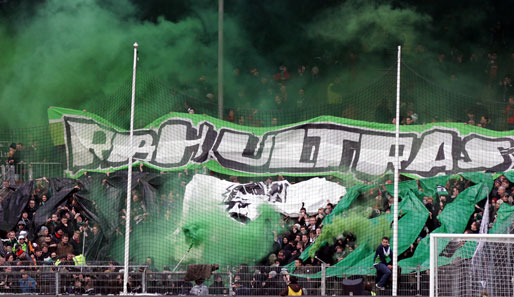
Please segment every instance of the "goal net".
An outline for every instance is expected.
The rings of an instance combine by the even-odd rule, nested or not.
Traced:
[[[510,234],[431,234],[430,247],[430,296],[513,296],[514,290],[514,235],[510,226]]]

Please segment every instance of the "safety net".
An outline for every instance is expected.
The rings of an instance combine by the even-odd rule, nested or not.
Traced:
[[[84,103],[83,108],[52,107],[48,109],[49,125],[1,132],[2,154],[6,162],[2,167],[2,231],[26,230],[31,241],[43,240],[45,229],[51,234],[79,232],[75,253],[83,253],[87,260],[123,262],[125,233],[130,232],[130,263],[147,263],[156,271],[182,264],[252,265],[266,268],[285,267],[291,273],[321,277],[320,270],[307,268],[328,264],[327,277],[371,273],[375,252],[384,237],[392,237],[393,171],[395,140],[394,112],[396,96],[397,70],[391,57],[391,65],[360,76],[358,72],[329,78],[319,76],[317,66],[289,73],[285,66],[266,76],[253,69],[244,75],[236,72],[228,78],[222,117],[218,114],[217,90],[206,75],[171,87],[142,66],[137,75],[133,146],[129,146],[129,132],[131,85],[129,80],[112,96]],[[403,274],[429,264],[429,233],[477,233],[484,224],[494,233],[508,233],[513,220],[511,185],[513,181],[511,169],[514,138],[507,124],[504,101],[476,98],[449,91],[452,86],[433,82],[417,71],[423,63],[412,60],[402,65],[399,154],[401,163],[398,242],[399,265]],[[125,230],[127,186],[127,164],[129,156],[133,156],[130,222],[130,230]],[[70,217],[70,223],[61,223],[62,217]]]

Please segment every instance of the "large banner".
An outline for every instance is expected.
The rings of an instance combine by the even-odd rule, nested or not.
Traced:
[[[185,216],[191,211],[196,211],[194,207],[190,209],[195,199],[201,198],[203,203],[213,203],[226,209],[230,216],[240,221],[253,220],[259,216],[258,207],[263,204],[271,205],[278,212],[290,217],[298,217],[300,209],[304,206],[308,215],[316,214],[319,208],[327,206],[327,200],[335,205],[346,193],[346,188],[334,182],[328,181],[324,178],[312,178],[306,181],[292,184],[287,181],[273,181],[257,182],[244,184],[234,183],[211,176],[196,174],[191,181],[187,184],[184,196],[183,209],[181,213]]]
[[[364,122],[326,116],[315,118],[305,122],[278,127],[257,128],[236,125],[207,116],[179,113],[160,118],[143,129],[134,130],[134,145],[129,147],[129,132],[116,127],[94,114],[62,108],[53,108],[48,111],[55,145],[65,144],[67,156],[67,171],[70,176],[78,176],[85,171],[107,172],[124,168],[131,154],[135,160],[162,171],[166,171],[205,166],[220,173],[245,175],[250,176],[280,174],[307,176],[329,174],[350,174],[363,179],[391,172],[393,168],[395,138],[393,125]],[[498,132],[463,124],[440,123],[423,126],[401,126],[399,153],[402,173],[426,177],[442,174],[453,174],[471,171],[507,171],[513,166],[514,137],[511,132]]]

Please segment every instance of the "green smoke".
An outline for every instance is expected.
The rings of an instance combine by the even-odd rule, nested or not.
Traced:
[[[247,224],[243,224],[232,219],[228,216],[225,210],[218,205],[212,205],[206,209],[201,209],[195,208],[186,219],[181,229],[182,233],[178,237],[179,242],[183,242],[176,251],[177,255],[186,250],[186,246],[192,244],[193,247],[185,262],[229,264],[255,264],[270,253],[273,242],[273,231],[280,233],[280,214],[274,211],[273,208],[267,205],[263,205],[259,208],[260,216]]]
[[[352,234],[356,237],[356,245],[365,247],[370,250],[372,250],[380,244],[382,237],[391,235],[391,228],[386,216],[384,215],[371,219],[366,216],[367,210],[357,207],[350,210],[347,215],[335,217],[332,223],[324,226],[321,234],[316,240],[309,252],[309,256],[314,257],[315,253],[322,245],[325,240],[329,244],[333,244],[338,236],[342,235],[345,231]]]
[[[337,1],[321,4],[308,1],[282,2],[226,2],[224,31],[225,53],[225,100],[227,109],[232,108],[245,117],[244,124],[270,125],[276,116],[281,124],[324,114],[330,114],[366,120],[376,120],[369,112],[369,106],[377,106],[378,98],[388,101],[394,97],[394,81],[384,80],[378,85],[368,86],[382,75],[381,69],[394,65],[396,45],[403,44],[405,60],[442,86],[448,86],[457,93],[481,94],[484,86],[479,77],[466,73],[483,72],[483,65],[478,63],[465,70],[443,69],[437,63],[438,52],[449,52],[454,42],[466,56],[479,51],[476,45],[486,42],[476,32],[487,32],[484,26],[489,20],[485,7],[468,5],[458,9],[467,13],[449,13],[440,17],[436,9],[421,4],[416,7],[400,2],[392,4],[369,1]],[[137,40],[140,44],[136,124],[139,128],[159,116],[172,111],[184,111],[187,106],[194,105],[200,113],[216,114],[217,74],[217,4],[198,1],[169,2],[76,0],[72,1],[48,0],[29,8],[20,5],[7,12],[0,25],[0,44],[3,50],[0,60],[0,102],[5,110],[17,110],[2,116],[3,123],[15,128],[19,122],[28,127],[45,122],[45,109],[52,105],[74,108],[81,108],[100,113],[110,120],[127,127],[132,63],[132,43]],[[287,114],[269,114],[262,110],[278,110],[274,100],[278,88],[269,74],[278,72],[279,64],[286,64],[293,75],[300,64],[308,67],[304,77],[293,77],[287,84]],[[444,101],[453,95],[414,81],[418,93],[405,93],[406,100],[424,95]],[[336,108],[319,106],[327,101],[328,86],[337,77],[343,82],[338,91],[343,97],[343,106]],[[296,104],[300,88],[305,91],[305,103],[316,105],[318,109],[307,109]],[[321,79],[311,79],[310,69],[315,66],[320,68]],[[261,110],[250,122],[247,110],[256,107]],[[259,77],[249,73],[254,67],[259,71]],[[233,72],[238,67],[241,76],[235,76]],[[363,89],[372,88],[371,93],[363,93]],[[261,84],[261,78],[269,82]],[[207,99],[209,93],[215,97]]]
[[[176,264],[186,254],[183,264],[202,264],[211,263],[236,265],[244,263],[255,264],[270,253],[273,245],[273,231],[280,232],[280,214],[276,212],[269,206],[264,206],[259,209],[261,215],[255,220],[247,224],[243,224],[230,218],[222,206],[214,204],[202,202],[194,203],[194,209],[182,220],[175,213],[168,219],[162,217],[154,216],[146,222],[132,226],[130,249],[131,253],[130,260],[135,263],[142,263],[150,256],[156,266],[161,268],[166,265]],[[122,262],[124,254],[124,236],[116,234],[110,251],[111,257]],[[191,246],[191,250],[187,252]]]
[[[44,110],[51,105],[101,110],[108,115],[110,110],[119,111],[120,106],[127,106],[126,98],[106,101],[114,95],[122,97],[129,93],[132,68],[132,45],[136,40],[140,45],[140,60],[145,70],[166,81],[171,77],[176,84],[192,84],[207,68],[215,73],[216,53],[209,43],[202,42],[201,37],[207,33],[201,19],[197,18],[187,18],[175,23],[160,18],[154,22],[142,21],[137,18],[134,6],[128,1],[112,1],[114,5],[107,5],[98,1],[86,0],[69,1],[49,0],[37,6],[35,13],[16,12],[16,17],[27,20],[23,22],[9,22],[0,27],[0,38],[4,52],[0,59],[2,65],[0,100],[5,110],[16,110],[17,112],[6,114],[7,120],[22,121],[28,126],[44,123]]]
[[[389,4],[379,4],[371,2],[361,1],[348,1],[336,9],[327,10],[316,17],[309,31],[309,35],[321,37],[332,42],[338,42],[343,45],[350,46],[360,49],[360,52],[375,52],[378,50],[391,50],[393,45],[417,44],[420,40],[420,29],[430,23],[431,19],[428,15],[422,14],[410,9],[395,9]]]

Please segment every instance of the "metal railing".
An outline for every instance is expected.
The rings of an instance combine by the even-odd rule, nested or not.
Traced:
[[[364,290],[375,292],[378,295],[391,295],[391,279],[383,292],[375,288],[376,278],[376,270],[372,267],[338,267],[336,271],[359,271],[357,275],[349,274],[334,274],[330,267],[323,265],[321,266],[304,266],[296,267],[291,273],[288,269],[279,267],[259,266],[240,267],[229,272],[232,274],[234,279],[242,279],[243,284],[251,295],[278,295],[286,286],[286,282],[288,275],[292,274],[296,276],[306,295],[319,296],[348,295],[363,295]],[[414,272],[407,274],[399,275],[398,295],[419,296],[428,296],[429,292],[429,276],[421,266],[407,269]]]
[[[0,266],[0,293],[7,293],[11,294],[22,293],[30,293],[50,295],[58,295],[71,294],[78,295],[87,294],[91,295],[96,294],[119,294],[123,289],[123,266],[102,265],[86,266],[53,266]],[[146,266],[129,266],[130,271],[129,276],[130,279],[129,284],[130,292],[137,293],[146,292]]]
[[[21,182],[28,181],[45,177],[64,177],[64,167],[62,163],[54,162],[32,162],[28,163],[23,163],[12,165],[0,165],[0,172],[2,181],[17,182]]]
[[[21,293],[29,293],[51,295],[83,294],[96,295],[120,294],[123,290],[123,266],[105,265],[71,266],[61,266],[0,266],[0,293],[16,294]],[[287,279],[291,273],[286,268],[265,266],[246,266],[226,266],[217,271],[204,283],[208,288],[210,295],[277,295],[287,287]],[[345,295],[361,295],[365,289],[373,291],[378,295],[391,295],[390,283],[383,292],[375,289],[375,270],[370,266],[361,269],[370,273],[359,275],[331,275],[326,265],[297,267],[292,273],[298,277],[298,283],[303,287],[305,295],[318,296]],[[130,265],[129,270],[128,292],[133,293],[181,295],[188,295],[195,283],[183,281],[187,268],[183,265],[176,271],[153,271],[148,266],[140,265]],[[418,296],[428,296],[429,282],[428,274],[420,267],[412,269],[413,273],[400,275],[398,289],[398,295]]]

